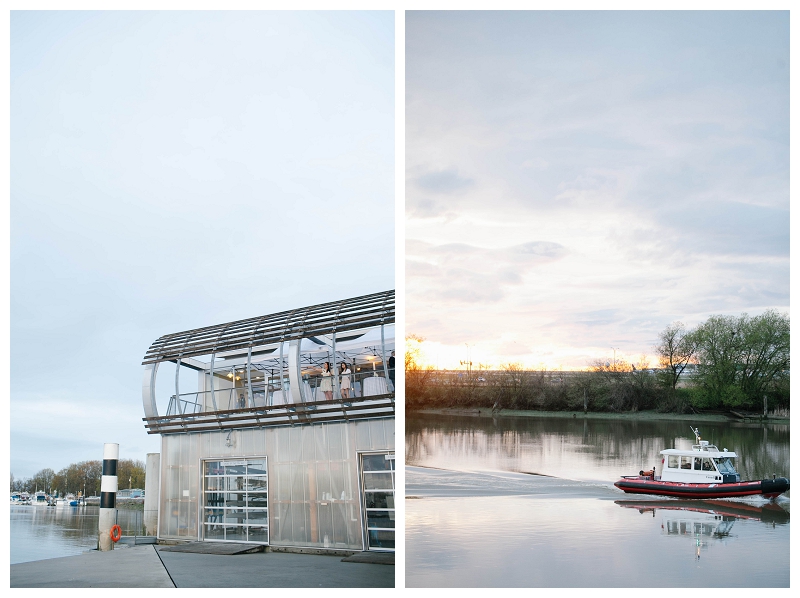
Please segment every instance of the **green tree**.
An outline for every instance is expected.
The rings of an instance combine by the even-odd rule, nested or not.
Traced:
[[[769,310],[763,314],[749,320],[744,330],[744,349],[741,356],[741,373],[740,386],[744,395],[757,403],[778,386],[784,377],[788,378],[790,362],[790,328],[788,315],[779,313],[773,310]]]
[[[776,395],[788,405],[788,388],[786,384],[790,363],[789,339],[790,335],[789,316],[769,309],[765,314],[751,318],[746,313],[738,317],[728,316],[713,316],[697,328],[699,372],[697,377],[696,402],[703,407],[752,408],[758,409],[762,403],[764,395]]]
[[[145,466],[143,462],[139,460],[120,459],[118,463],[117,473],[119,486],[121,489],[130,487],[133,488],[144,488],[145,476]]]

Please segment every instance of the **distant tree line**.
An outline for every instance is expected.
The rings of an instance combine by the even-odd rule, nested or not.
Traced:
[[[102,461],[92,460],[72,464],[56,473],[50,468],[42,469],[30,478],[15,479],[12,472],[11,477],[11,491],[32,493],[40,490],[52,495],[63,496],[70,493],[75,494],[86,492],[87,497],[99,495],[102,472]],[[141,460],[121,459],[118,463],[117,472],[119,488],[144,488],[145,480],[145,466]]]
[[[655,410],[670,412],[735,409],[762,412],[765,400],[769,411],[789,409],[789,316],[775,311],[768,311],[759,316],[713,316],[692,330],[677,321],[661,332],[655,350],[659,357],[659,368],[651,369],[644,357],[636,364],[620,359],[613,362],[595,361],[589,371],[575,372],[530,371],[512,363],[493,370],[480,366],[470,372],[442,372],[422,365],[420,344],[424,339],[411,335],[406,340],[406,404],[409,409],[432,407],[457,407],[535,410],[564,410],[619,411]]]

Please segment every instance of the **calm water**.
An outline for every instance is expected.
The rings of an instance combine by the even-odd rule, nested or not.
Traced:
[[[10,564],[74,555],[97,548],[99,506],[75,507],[41,507],[18,505],[10,505]],[[142,528],[143,511],[118,509],[117,522],[122,529],[123,535],[144,535]]]
[[[406,582],[408,587],[520,587],[675,587],[789,587],[789,498],[781,498],[774,504],[762,499],[710,501],[687,501],[626,495],[612,485],[621,476],[654,466],[663,447],[689,447],[694,440],[687,421],[630,421],[571,418],[488,418],[408,415],[406,422]],[[726,423],[699,423],[702,438],[739,453],[738,468],[744,480],[789,474],[789,425],[750,425]]]

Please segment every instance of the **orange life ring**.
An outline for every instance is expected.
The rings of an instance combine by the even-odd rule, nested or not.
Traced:
[[[110,532],[110,536],[113,542],[115,542],[115,543],[119,541],[121,537],[121,528],[120,526],[115,524],[111,529]]]

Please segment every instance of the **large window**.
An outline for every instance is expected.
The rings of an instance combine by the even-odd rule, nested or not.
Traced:
[[[394,551],[395,546],[395,462],[393,453],[365,454],[361,454],[362,487],[364,500],[367,547],[370,550]]]
[[[268,493],[267,481],[266,458],[248,458],[244,459],[204,461],[204,531],[206,540],[269,543]]]

